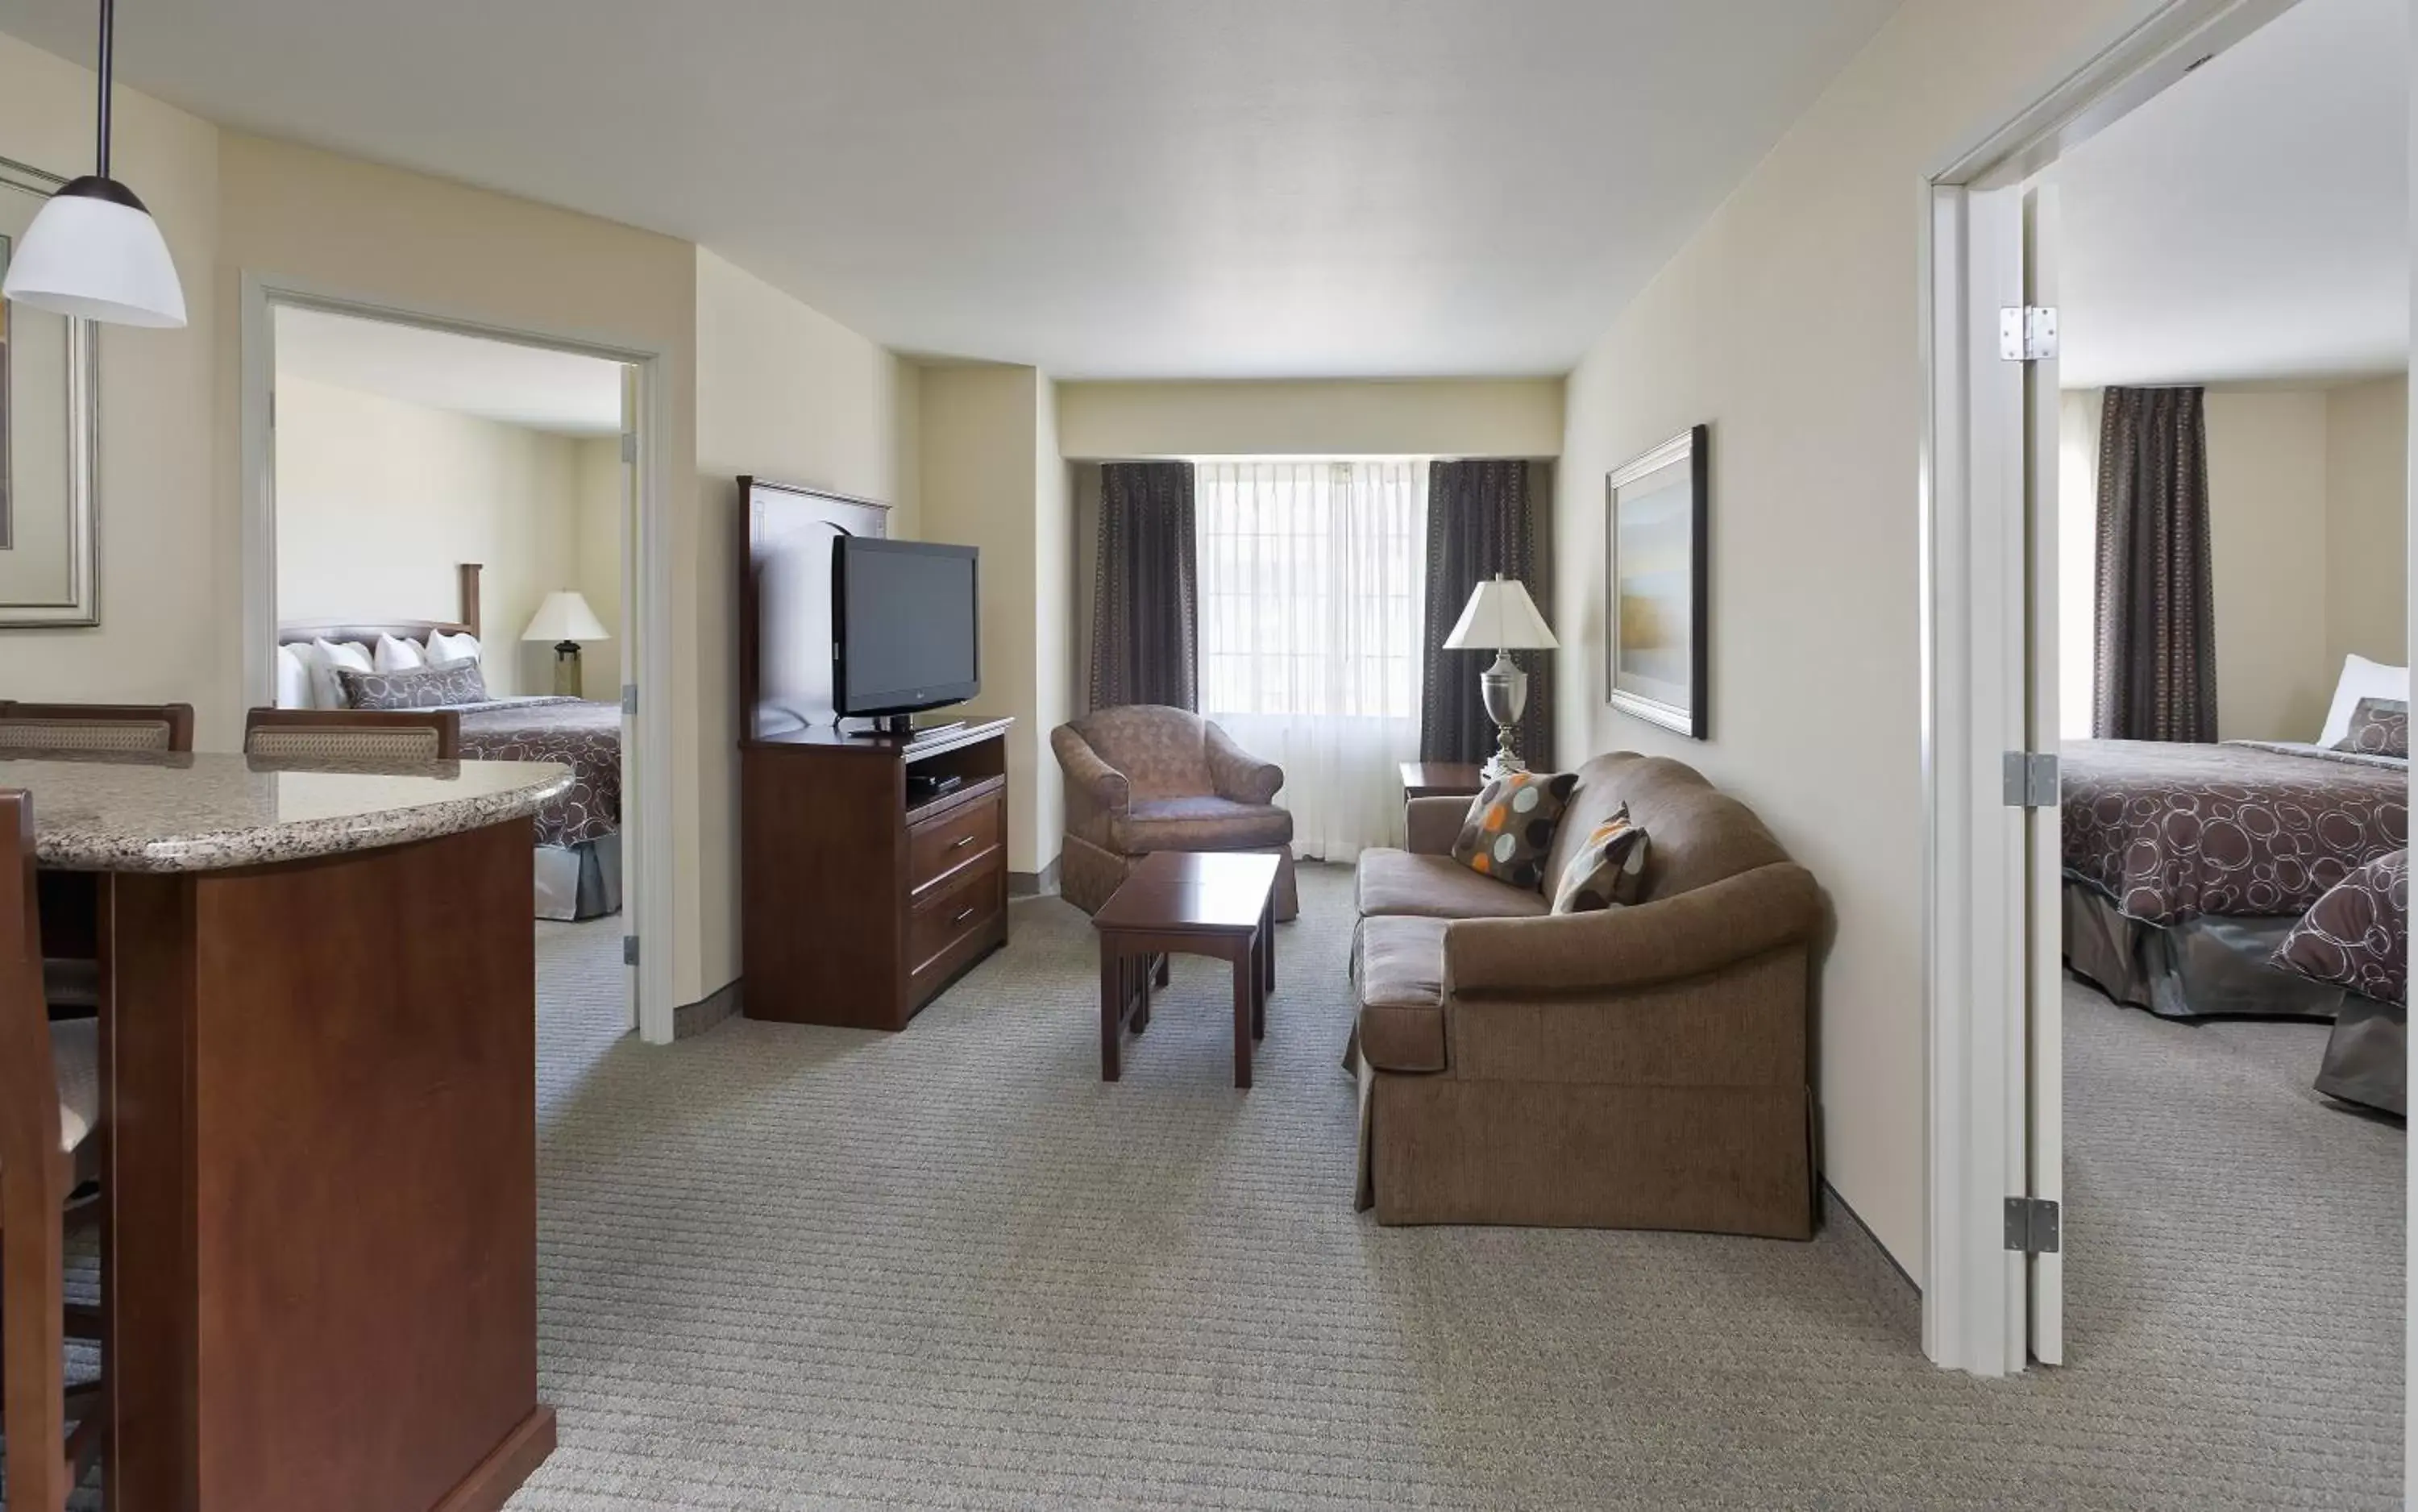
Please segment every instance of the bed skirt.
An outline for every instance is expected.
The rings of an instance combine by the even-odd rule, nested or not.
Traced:
[[[574,846],[537,846],[535,853],[535,914],[540,919],[568,922],[589,919],[620,911],[622,903],[621,839],[617,832]]]
[[[2268,964],[2268,957],[2297,921],[2290,917],[2245,918],[2201,916],[2172,926],[2148,924],[2124,916],[2103,890],[2069,878],[2063,886],[2063,939],[2066,965],[2114,1000],[2169,1017],[2277,1016],[2332,1020],[2356,997],[2341,987],[2317,983]]]

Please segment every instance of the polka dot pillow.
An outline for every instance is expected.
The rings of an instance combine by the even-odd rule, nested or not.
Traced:
[[[1535,773],[1518,771],[1491,781],[1477,797],[1452,848],[1453,859],[1476,871],[1514,887],[1542,892],[1545,858],[1577,783],[1577,773]]]

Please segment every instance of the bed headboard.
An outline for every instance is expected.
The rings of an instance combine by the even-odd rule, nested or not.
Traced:
[[[354,641],[374,644],[379,634],[424,640],[432,630],[482,636],[481,580],[482,563],[463,563],[458,566],[459,619],[452,621],[406,620],[380,622],[338,619],[280,622],[276,637],[280,645],[305,643],[321,638],[336,642]]]

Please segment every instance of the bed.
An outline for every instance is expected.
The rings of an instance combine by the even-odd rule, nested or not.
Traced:
[[[2117,1001],[2179,1019],[2229,1015],[2300,1017],[2373,1026],[2380,1012],[2389,1016],[2398,1036],[2402,1003],[2380,1003],[2278,957],[2288,937],[2327,896],[2372,863],[2408,848],[2409,766],[2407,756],[2344,749],[2333,715],[2324,738],[2315,743],[2236,741],[2207,744],[2088,741],[2066,742],[2061,762],[2064,956],[2070,970]],[[2407,952],[2397,913],[2392,950]],[[2406,716],[2406,671],[2399,693]]]
[[[476,700],[449,705],[460,712],[463,755],[480,759],[560,762],[572,769],[574,780],[569,792],[542,808],[533,824],[537,855],[535,911],[542,918],[577,921],[619,911],[621,899],[620,816],[622,715],[620,705],[563,696],[523,696]],[[373,658],[382,637],[411,644],[424,655],[432,642],[463,635],[476,643],[482,631],[480,565],[463,563],[458,572],[460,608],[454,620],[316,620],[282,622],[277,633],[281,649],[306,649],[319,642],[360,648]],[[313,702],[329,707],[326,688],[317,686]],[[280,704],[292,706],[282,678]]]

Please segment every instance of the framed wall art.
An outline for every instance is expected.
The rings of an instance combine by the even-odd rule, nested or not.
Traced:
[[[1708,738],[1708,426],[1698,425],[1606,475],[1604,656],[1607,701],[1615,709],[1701,741]]]
[[[91,626],[99,623],[98,435],[98,338],[95,324],[0,300],[0,628]],[[4,276],[9,253],[62,178],[0,158],[0,276]]]

